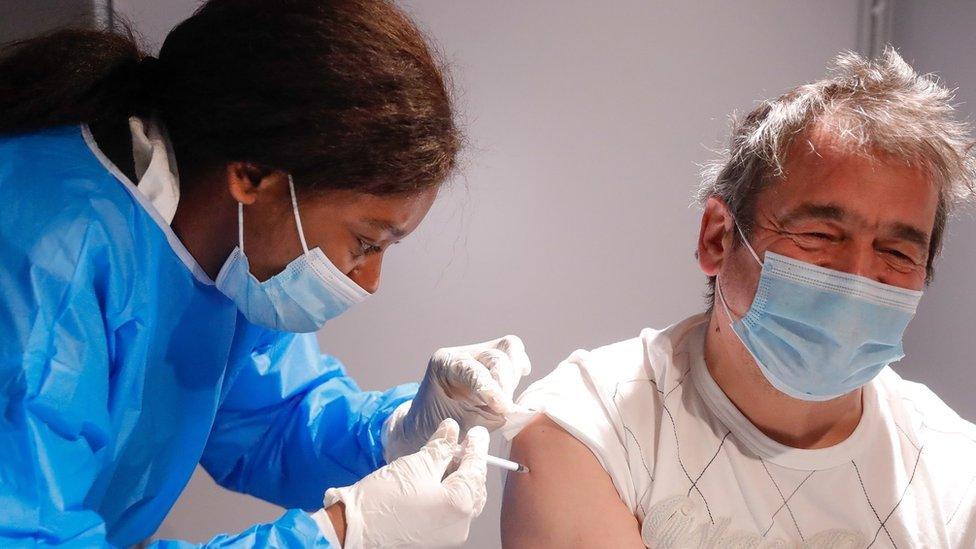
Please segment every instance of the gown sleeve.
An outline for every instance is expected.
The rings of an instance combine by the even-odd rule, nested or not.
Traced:
[[[274,332],[240,366],[219,409],[201,463],[218,484],[235,491],[246,493],[287,508],[316,509],[321,507],[324,492],[327,488],[352,484],[384,464],[380,435],[383,423],[395,408],[415,395],[418,385],[410,383],[384,391],[361,391],[336,358],[322,354],[314,334],[286,334]]]
[[[325,549],[333,547],[327,540],[311,516],[300,510],[289,510],[273,523],[255,525],[236,535],[222,534],[203,544],[197,544],[174,540],[159,540],[150,545],[148,549],[236,549],[269,548],[297,549],[304,548]]]

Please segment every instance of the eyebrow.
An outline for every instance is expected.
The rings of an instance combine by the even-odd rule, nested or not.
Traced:
[[[897,238],[917,244],[922,247],[927,248],[929,245],[929,236],[923,231],[913,226],[902,223],[894,223],[892,226],[892,234]]]
[[[801,219],[811,218],[826,219],[837,221],[843,221],[853,216],[849,212],[839,205],[833,204],[829,204],[803,203],[791,210],[784,216],[780,219],[780,223],[785,225]]]
[[[369,219],[364,222],[369,225],[379,230],[390,233],[393,237],[398,239],[403,237],[407,234],[403,229],[396,226],[389,222],[376,219]]]
[[[784,225],[803,219],[812,218],[838,221],[853,220],[858,221],[862,217],[836,204],[829,203],[825,204],[809,203],[804,203],[789,211],[779,222]],[[923,247],[928,247],[930,238],[927,233],[914,226],[900,222],[889,223],[892,235],[896,238],[917,244]]]

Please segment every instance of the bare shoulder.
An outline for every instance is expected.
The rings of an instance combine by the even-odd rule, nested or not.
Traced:
[[[502,539],[504,547],[518,548],[603,547],[643,547],[637,520],[621,500],[608,474],[594,455],[586,446],[545,415],[539,415],[513,439],[511,459],[529,466],[529,474],[510,474],[506,484],[502,513]]]

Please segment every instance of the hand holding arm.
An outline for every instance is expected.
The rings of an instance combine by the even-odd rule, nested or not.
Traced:
[[[507,415],[518,408],[513,402],[513,394],[521,379],[531,371],[531,365],[522,342],[517,336],[510,336],[474,345],[439,349],[431,357],[425,377],[413,401],[399,406],[385,422],[383,433],[384,456],[388,462],[397,457],[417,451],[445,418],[454,418],[460,425],[461,433],[476,426],[482,426],[491,431],[503,426]]]

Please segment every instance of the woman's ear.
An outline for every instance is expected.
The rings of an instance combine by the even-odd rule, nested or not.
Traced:
[[[707,199],[702,216],[696,254],[702,272],[707,276],[716,276],[720,271],[723,263],[731,247],[731,232],[734,227],[734,222],[727,206],[721,199],[713,196]]]
[[[275,194],[283,184],[287,190],[287,174],[277,170],[272,170],[253,163],[245,162],[231,162],[227,164],[226,175],[228,190],[235,201],[245,205],[251,205],[255,203],[260,195],[270,192]]]

